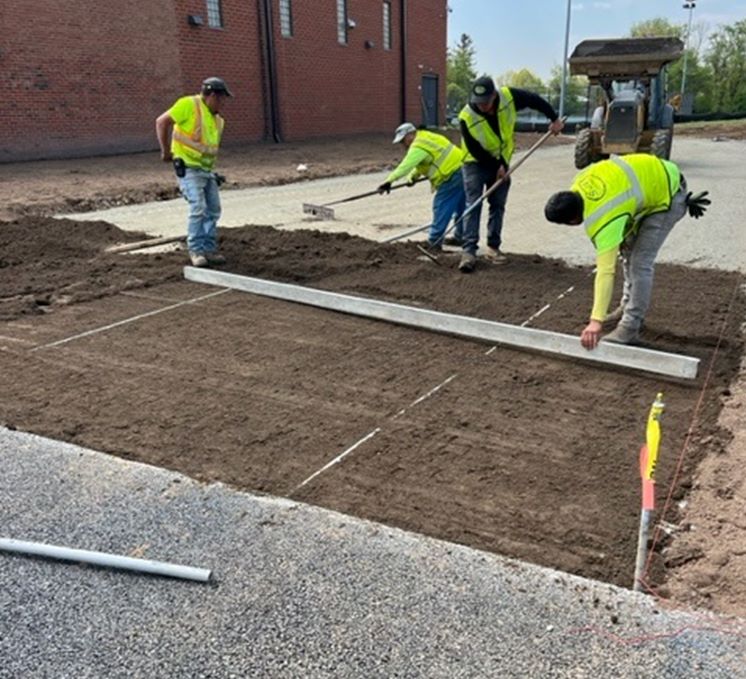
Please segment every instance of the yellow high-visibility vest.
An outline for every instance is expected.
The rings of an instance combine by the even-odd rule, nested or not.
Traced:
[[[441,184],[452,176],[462,165],[462,151],[443,136],[426,130],[418,130],[411,146],[425,151],[429,156],[426,160],[417,165],[416,171],[420,175],[427,176],[434,189],[438,188]]]
[[[499,137],[489,124],[485,116],[473,109],[470,105],[466,105],[459,114],[459,119],[464,121],[471,136],[491,155],[498,159],[502,157],[509,165],[515,148],[514,139],[514,133],[517,114],[512,95],[508,87],[502,87],[498,89],[497,118],[500,131]],[[466,145],[462,140],[462,150],[464,154],[464,162],[478,162],[468,150]]]
[[[613,156],[609,159],[591,165],[576,176],[571,188],[582,196],[584,205],[583,219],[585,230],[598,253],[610,250],[621,244],[627,235],[634,231],[645,216],[670,209],[673,196],[680,188],[680,172],[675,164],[647,154],[630,154],[623,157]]]
[[[181,124],[176,123],[173,130],[171,144],[171,152],[174,157],[183,159],[186,165],[190,167],[198,167],[208,171],[212,170],[216,159],[224,125],[224,119],[218,114],[213,114],[198,94],[190,97],[183,97],[175,103],[171,110],[184,105],[184,100],[189,98],[192,102],[192,112],[189,118]]]

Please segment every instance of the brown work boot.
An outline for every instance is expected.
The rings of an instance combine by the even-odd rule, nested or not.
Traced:
[[[226,263],[226,257],[216,251],[211,252],[205,252],[204,255],[206,259],[208,264],[213,265],[221,265]]]
[[[496,264],[504,264],[508,262],[508,257],[500,250],[487,245],[484,257]]]
[[[639,343],[639,330],[622,324],[620,323],[614,330],[601,338],[601,341],[604,341],[618,344],[631,345]]]
[[[476,264],[476,256],[472,254],[468,253],[463,253],[458,266],[459,271],[463,273],[470,273],[474,271]]]
[[[189,257],[190,261],[193,266],[203,268],[208,265],[208,261],[204,254],[199,252],[189,251]]]
[[[450,246],[454,246],[461,247],[463,244],[462,239],[454,236],[447,236],[443,241],[443,245]]]

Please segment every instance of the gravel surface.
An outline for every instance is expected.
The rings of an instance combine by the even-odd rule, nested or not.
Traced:
[[[745,677],[746,627],[743,621],[658,608],[651,599],[630,592],[292,502],[236,492],[220,485],[205,486],[173,473],[26,434],[0,429],[0,505],[4,536],[173,562],[213,569],[217,583],[206,585],[0,553],[0,637],[1,677],[728,677]]]

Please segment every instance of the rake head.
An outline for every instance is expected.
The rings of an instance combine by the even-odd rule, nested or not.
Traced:
[[[335,220],[334,209],[321,205],[317,205],[305,203],[303,205],[303,212],[312,216],[319,220]]]

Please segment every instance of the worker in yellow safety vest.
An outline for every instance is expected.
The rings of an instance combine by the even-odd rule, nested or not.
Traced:
[[[460,238],[461,217],[465,208],[465,196],[461,169],[462,163],[462,151],[444,136],[424,129],[417,130],[411,122],[405,122],[396,129],[393,144],[403,143],[408,151],[400,163],[388,176],[385,182],[378,187],[380,193],[389,193],[393,182],[406,176],[411,186],[420,176],[429,179],[434,194],[432,206],[433,219],[428,236],[428,249],[434,252],[442,250],[445,232],[452,217],[456,222],[456,238]]]
[[[585,168],[575,178],[570,190],[554,193],[545,205],[545,217],[552,222],[571,225],[583,225],[596,250],[596,268],[593,306],[588,323],[581,333],[581,343],[587,349],[594,349],[600,340],[604,324],[619,321],[615,329],[603,337],[604,341],[626,344],[637,343],[651,297],[655,260],[658,252],[673,227],[688,212],[694,218],[701,218],[710,202],[705,191],[694,196],[686,191],[686,182],[676,164],[647,154],[630,154],[623,157],[614,156]],[[614,311],[608,313],[613,291],[616,262],[621,253],[624,281],[621,303]]]
[[[469,212],[468,208],[479,201],[484,189],[492,186],[507,174],[514,149],[514,133],[518,109],[530,108],[542,113],[550,120],[549,129],[558,135],[564,125],[552,106],[540,96],[530,91],[511,87],[496,88],[491,77],[481,77],[474,81],[471,88],[469,102],[459,113],[460,128],[464,155],[463,173],[464,177],[467,209],[463,233],[463,253],[458,269],[466,274],[473,271],[476,265],[481,213],[481,203]],[[510,184],[509,176],[488,198],[489,211],[486,256],[495,263],[502,264],[508,259],[501,250],[501,235],[506,202]]]
[[[213,170],[224,127],[224,120],[220,113],[224,98],[232,95],[223,79],[216,77],[204,79],[200,94],[181,97],[166,111],[156,119],[156,132],[163,162],[173,162],[181,192],[189,205],[189,213],[187,231],[187,244],[191,263],[198,267],[225,263],[225,257],[217,252],[217,222],[221,213],[219,187],[224,178]]]

